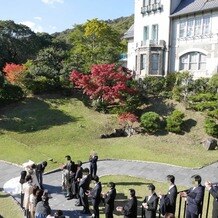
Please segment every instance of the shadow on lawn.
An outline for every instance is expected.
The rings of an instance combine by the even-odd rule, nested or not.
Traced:
[[[39,131],[40,130],[47,129],[53,126],[57,126],[69,123],[70,122],[77,122],[78,118],[73,117],[51,106],[51,105],[40,99],[33,98],[29,98],[22,102],[0,115],[0,129],[10,131],[18,132],[22,133]]]

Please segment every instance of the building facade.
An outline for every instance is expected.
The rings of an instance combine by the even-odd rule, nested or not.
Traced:
[[[128,41],[128,56],[127,67],[135,72],[136,78],[143,78],[146,76],[164,76],[171,72],[182,71],[189,71],[193,74],[194,78],[205,77],[209,77],[218,71],[218,0],[135,0],[135,17],[134,24],[124,36]]]

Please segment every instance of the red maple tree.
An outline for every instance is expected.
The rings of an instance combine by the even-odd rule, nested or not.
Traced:
[[[15,84],[19,79],[21,75],[21,73],[25,71],[26,69],[27,68],[23,65],[11,63],[6,63],[6,64],[3,69],[3,70],[5,77],[10,83]]]
[[[124,126],[132,126],[133,124],[134,123],[138,121],[138,118],[135,114],[127,112],[125,113],[124,113],[120,115],[119,114],[118,120],[120,124],[124,124]]]
[[[91,70],[91,74],[82,74],[75,70],[71,72],[70,79],[76,88],[82,89],[84,94],[88,95],[92,100],[100,100],[110,104],[121,102],[125,101],[125,94],[133,94],[137,91],[129,85],[132,80],[132,76],[129,72],[125,72],[122,67],[116,68],[114,64],[102,64],[100,65],[94,65]]]

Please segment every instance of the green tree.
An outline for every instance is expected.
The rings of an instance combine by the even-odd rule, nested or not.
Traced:
[[[52,90],[56,90],[62,88],[62,86],[61,82],[63,81],[63,77],[66,76],[66,81],[69,81],[69,74],[70,70],[64,71],[65,67],[64,69],[65,60],[67,56],[66,52],[61,49],[57,49],[54,47],[50,47],[48,48],[42,49],[38,54],[35,60],[27,62],[26,65],[28,69],[24,78],[23,77],[23,81],[28,89],[34,92],[42,92]]]
[[[140,119],[141,120],[141,124],[146,132],[150,133],[154,133],[158,130],[160,122],[160,119],[158,114],[154,112],[147,112],[143,114]]]
[[[73,32],[71,34],[72,49],[71,50],[71,59],[75,61],[74,65],[78,66],[78,70],[85,72],[89,72],[92,65],[95,64],[115,63],[119,60],[119,56],[123,49],[123,45],[121,41],[119,33],[110,27],[106,22],[100,21],[96,19],[87,21],[84,25],[79,25],[75,27]]]
[[[19,64],[23,63],[27,61],[27,59],[31,59],[35,57],[36,54],[41,47],[40,44],[39,39],[36,34],[32,31],[31,31],[29,27],[26,26],[21,24],[17,24],[12,21],[8,20],[10,21],[0,21],[0,71],[5,64],[6,63],[14,63]]]

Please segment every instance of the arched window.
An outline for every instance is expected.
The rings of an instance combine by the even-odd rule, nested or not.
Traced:
[[[206,70],[206,55],[202,53],[198,52],[190,52],[185,54],[180,57],[180,63],[179,70],[188,70],[192,71],[199,70]]]

